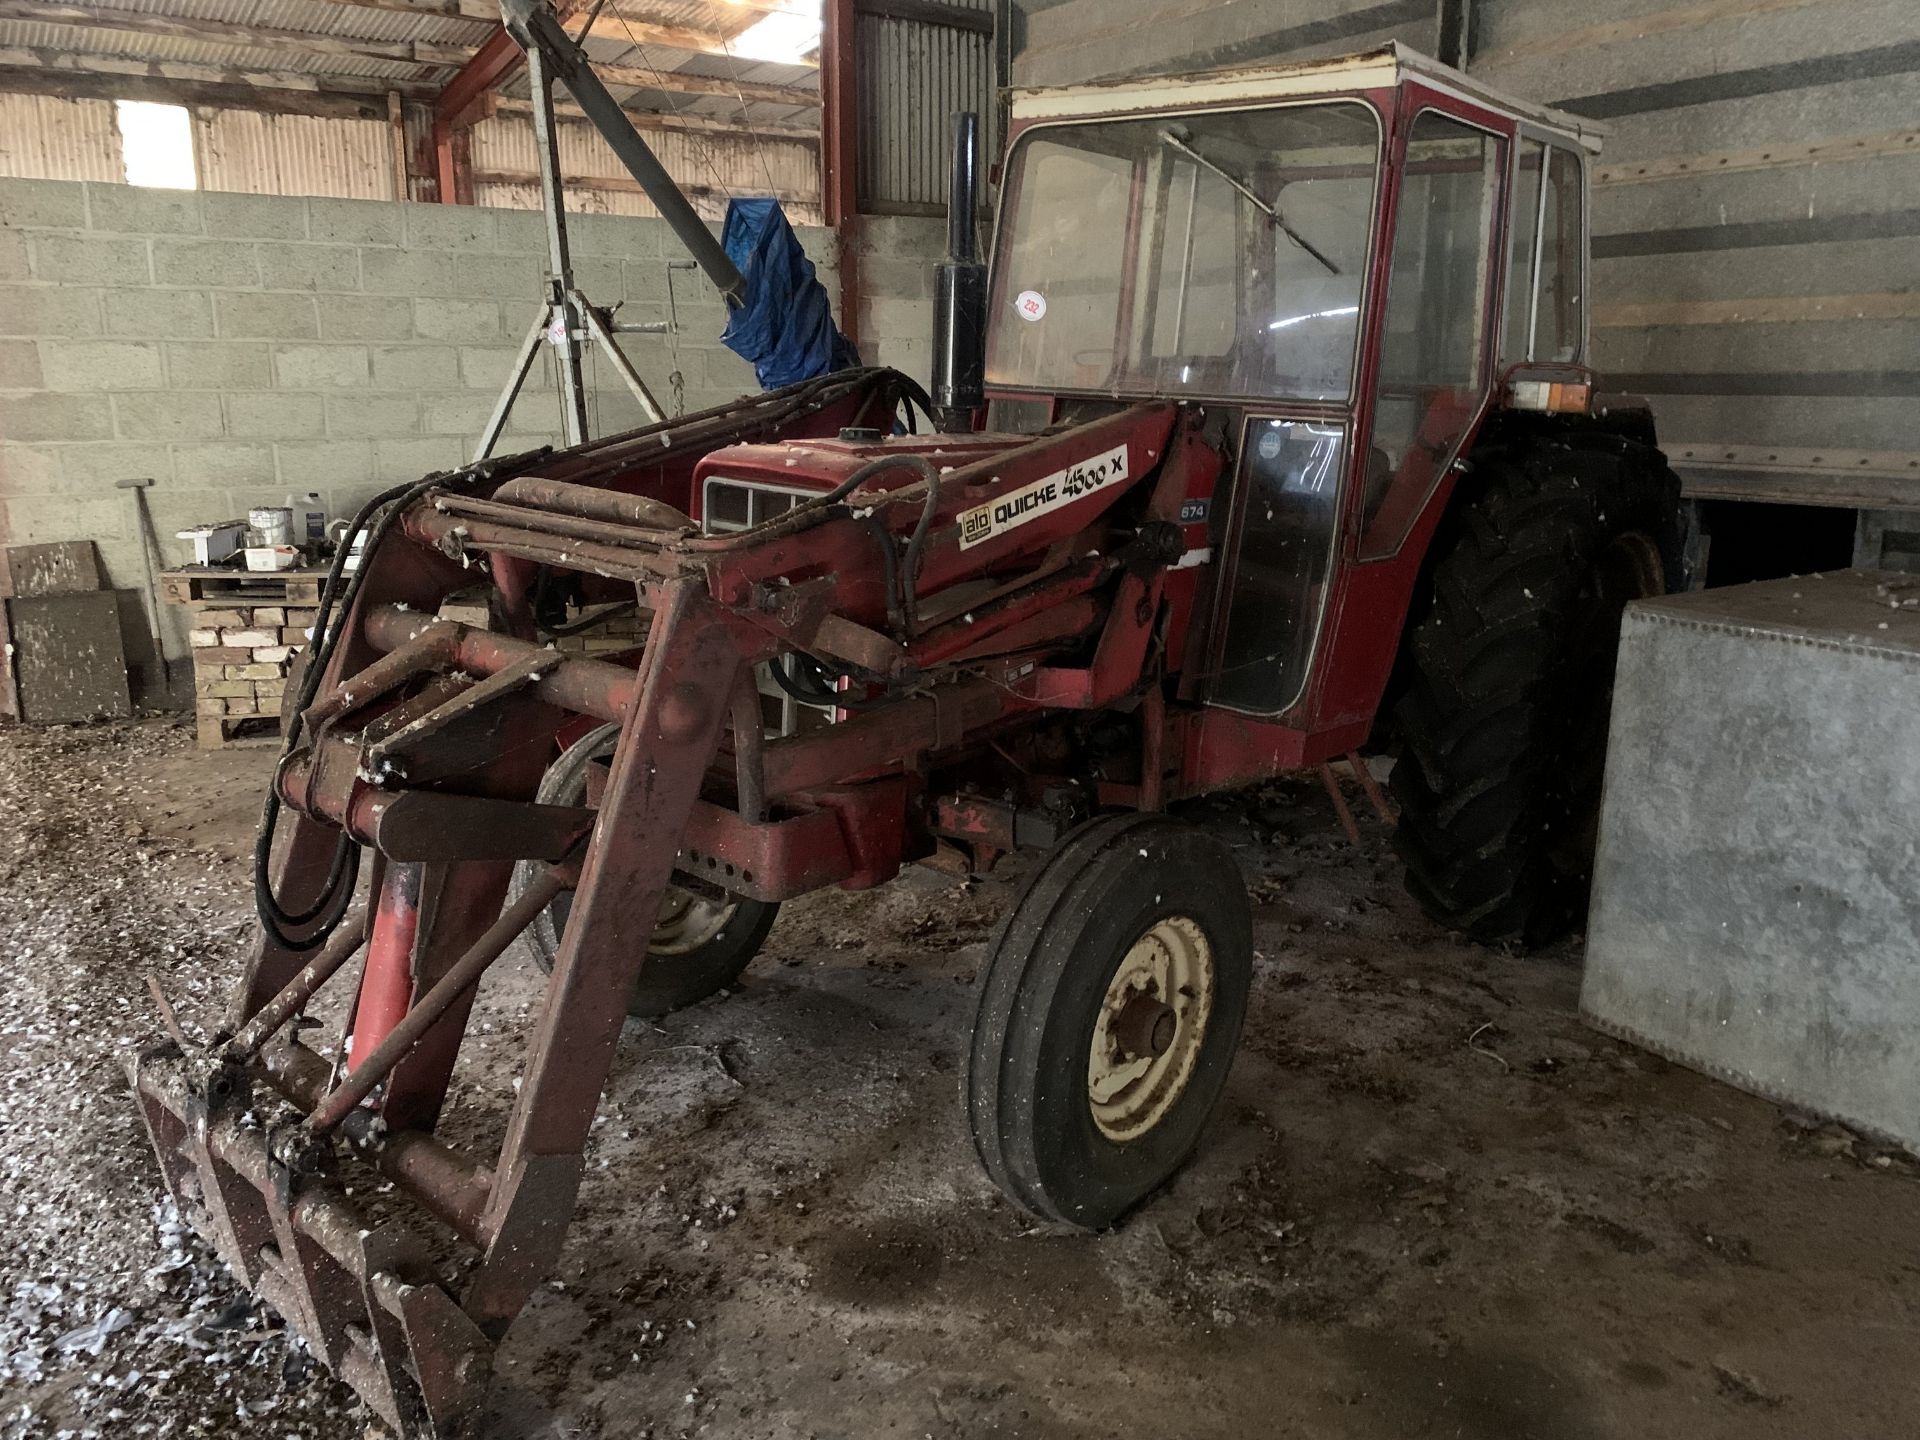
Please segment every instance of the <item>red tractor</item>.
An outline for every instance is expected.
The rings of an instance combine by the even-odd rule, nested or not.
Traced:
[[[980,1160],[1013,1202],[1050,1219],[1107,1227],[1169,1178],[1195,1144],[1226,1079],[1250,991],[1250,905],[1230,851],[1169,807],[1390,743],[1408,883],[1432,915],[1480,938],[1543,938],[1582,914],[1620,609],[1684,580],[1679,497],[1643,407],[1605,401],[1585,360],[1587,132],[1578,120],[1493,96],[1462,75],[1393,49],[1334,62],[1016,94],[986,310],[983,429],[963,369],[943,372],[938,405],[896,371],[857,369],[565,451],[486,462],[385,495],[363,512],[365,563],[331,588],[262,829],[261,937],[227,1027],[204,1046],[178,1033],[134,1062],[135,1085],[170,1187],[226,1257],[391,1423],[409,1433],[457,1434],[473,1415],[493,1342],[555,1265],[581,1183],[581,1154],[624,1020],[704,998],[738,976],[786,900],[826,886],[875,887],[913,862],[978,873],[1014,849],[1038,855],[983,968],[964,1097]],[[465,1154],[434,1135],[477,983],[522,932],[550,969],[500,1155]],[[292,1023],[364,947],[357,990],[332,1059]],[[556,632],[637,612],[644,635],[591,658],[553,647]],[[352,1170],[373,1166],[396,1184],[377,1216],[350,1196]],[[473,1259],[457,1295],[435,1262],[453,1241]],[[967,429],[914,434],[916,404]],[[362,854],[371,898],[354,908]]]

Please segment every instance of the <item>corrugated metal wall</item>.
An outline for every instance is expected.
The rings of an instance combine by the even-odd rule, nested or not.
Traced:
[[[646,132],[644,138],[676,181],[687,189],[698,210],[709,218],[720,218],[729,196],[777,196],[795,224],[820,224],[820,179],[816,147],[800,141],[754,136],[744,129],[737,133]],[[478,204],[509,208],[538,208],[537,151],[530,117],[498,114],[473,126],[471,152]],[[557,129],[561,172],[567,181],[569,208],[586,213],[612,213],[650,216],[658,213],[645,196],[630,188],[633,183],[599,134],[585,123],[561,122]]]
[[[1481,0],[1472,72],[1499,87],[1599,119],[1612,128],[1594,180],[1594,361],[1620,383],[1653,398],[1663,442],[1695,494],[1920,505],[1920,4],[1912,0],[1603,0]]]
[[[857,178],[859,208],[871,213],[944,215],[946,207],[954,112],[972,110],[982,115],[983,155],[997,155],[993,34],[888,15],[858,12],[855,26],[856,72],[860,79]],[[957,0],[953,8],[992,14],[992,0]]]
[[[202,189],[259,194],[307,195],[376,200],[401,200],[394,171],[391,126],[383,119],[332,118],[195,107],[193,113],[196,150]]]
[[[0,92],[0,176],[41,179],[124,181],[125,174],[120,135],[112,101],[68,98]]]
[[[1011,28],[1012,80],[1017,85],[1060,85],[1140,73],[1168,73],[1274,61],[1317,58],[1367,49],[1397,39],[1425,53],[1436,53],[1440,0],[1180,0],[1012,0],[1003,21]]]

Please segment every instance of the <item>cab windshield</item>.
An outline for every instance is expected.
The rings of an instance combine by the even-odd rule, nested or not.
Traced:
[[[1373,111],[1358,102],[1343,102],[1046,126],[1023,135],[1010,159],[988,336],[987,383],[1012,390],[1345,400],[1351,386],[1378,166],[1379,128]]]

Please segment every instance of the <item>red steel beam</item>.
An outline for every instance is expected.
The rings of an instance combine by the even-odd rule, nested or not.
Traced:
[[[503,27],[497,27],[440,92],[433,104],[432,134],[441,203],[473,203],[470,179],[461,172],[467,169],[456,149],[455,130],[464,127],[466,111],[518,70],[525,60],[523,51]]]
[[[836,234],[840,296],[840,327],[851,343],[858,344],[860,295],[857,170],[858,98],[856,52],[856,0],[824,0],[820,69],[822,97],[821,168],[823,220]]]

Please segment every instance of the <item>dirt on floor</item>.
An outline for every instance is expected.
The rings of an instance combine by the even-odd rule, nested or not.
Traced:
[[[588,1178],[561,1268],[502,1345],[489,1434],[501,1437],[1238,1437],[1701,1440],[1920,1433],[1920,1185],[1909,1161],[1587,1031],[1577,1017],[1578,945],[1527,958],[1460,943],[1417,915],[1378,824],[1350,846],[1317,786],[1284,784],[1190,812],[1237,849],[1255,899],[1256,977],[1245,1040],[1215,1124],[1178,1181],[1110,1234],[1037,1226],[997,1196],[974,1159],[957,1100],[976,971],[1019,873],[969,885],[917,872],[869,895],[827,893],[788,905],[741,989],[625,1035],[588,1157]],[[120,1057],[158,1030],[144,978],[153,974],[193,1028],[216,1020],[247,942],[250,832],[271,753],[193,751],[189,730],[157,723],[0,733],[0,1217],[0,1435],[360,1437],[371,1420],[172,1218],[124,1085]],[[542,977],[516,952],[485,983],[446,1126],[461,1137],[498,1134]]]

